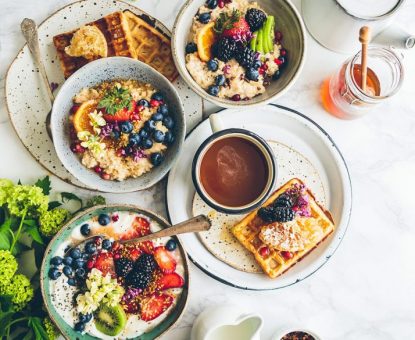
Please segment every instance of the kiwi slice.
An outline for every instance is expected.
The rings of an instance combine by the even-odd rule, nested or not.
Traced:
[[[275,24],[275,20],[273,16],[268,16],[264,25],[262,29],[264,30],[263,36],[264,38],[264,44],[263,42],[265,52],[272,52],[274,43],[273,45],[272,33],[274,29]]]
[[[253,37],[252,38],[250,42],[250,48],[255,51],[256,51],[257,40],[258,32],[259,31],[255,32]]]
[[[105,304],[101,304],[94,314],[94,320],[96,328],[101,332],[109,336],[115,336],[121,332],[125,326],[127,319],[126,315],[121,305],[117,305],[113,307]]]
[[[261,28],[258,32],[257,37],[257,44],[256,51],[260,52],[261,53],[265,52],[263,50],[263,32]]]

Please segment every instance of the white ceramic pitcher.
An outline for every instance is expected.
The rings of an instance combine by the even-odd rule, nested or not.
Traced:
[[[205,309],[196,319],[193,325],[191,333],[191,340],[260,340],[260,332],[262,328],[263,321],[261,316],[257,314],[244,314],[239,307],[226,305],[227,306],[215,306]]]
[[[320,44],[329,49],[338,52],[350,54],[356,52],[360,47],[358,38],[360,28],[365,25],[372,29],[372,39],[371,43],[392,47],[405,49],[412,48],[415,44],[415,35],[411,35],[394,24],[395,16],[404,6],[405,0],[302,0],[302,13],[304,21],[310,33]]]

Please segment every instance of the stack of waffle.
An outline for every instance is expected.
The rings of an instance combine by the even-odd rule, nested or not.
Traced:
[[[171,52],[170,39],[156,29],[140,17],[129,11],[115,12],[86,25],[97,27],[104,35],[107,45],[107,57],[116,56],[130,57],[142,61],[154,68],[172,81],[178,76],[178,74],[173,61]],[[67,78],[77,70],[89,62],[100,57],[90,58],[86,58],[82,56],[72,56],[66,53],[65,49],[70,46],[72,38],[77,30],[57,35],[53,39],[65,78]]]
[[[292,267],[302,259],[314,249],[334,231],[334,225],[330,213],[320,206],[316,201],[311,191],[307,188],[306,193],[308,200],[311,213],[311,217],[306,217],[296,216],[294,220],[283,224],[273,223],[269,224],[263,221],[257,214],[258,210],[253,211],[249,214],[232,228],[232,233],[246,249],[252,253],[263,270],[269,277],[274,278],[280,275]],[[284,193],[294,185],[305,185],[298,179],[292,179],[274,192],[264,204],[266,206],[272,204],[280,195]]]

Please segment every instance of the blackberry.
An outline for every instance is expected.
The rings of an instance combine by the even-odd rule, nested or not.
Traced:
[[[281,194],[281,195],[277,197],[273,204],[274,207],[285,207],[290,208],[294,205],[290,196],[286,194]]]
[[[153,255],[144,253],[139,258],[135,263],[135,270],[151,274],[157,267],[157,264],[155,260]]]
[[[146,289],[150,282],[152,277],[152,273],[135,270],[132,270],[127,276],[125,281],[126,285],[134,288],[141,289]]]
[[[258,214],[261,219],[266,222],[273,222],[275,217],[275,211],[274,207],[270,206],[266,207],[263,207],[259,209]]]
[[[260,10],[254,8],[248,9],[245,15],[245,19],[250,27],[251,31],[254,32],[260,29],[263,25],[267,18],[264,12]]]
[[[235,58],[239,63],[241,65],[246,69],[254,68],[253,67],[257,59],[256,56],[256,52],[245,46],[241,45],[240,47],[239,45],[235,54]]]
[[[124,278],[130,273],[133,268],[134,264],[130,259],[125,258],[121,258],[117,260],[115,260],[115,270],[118,277],[122,277]]]
[[[225,37],[220,39],[213,45],[212,50],[214,56],[223,61],[226,62],[233,58],[234,57],[238,47],[236,41],[230,38]]]
[[[294,211],[290,208],[286,207],[279,207],[275,208],[275,221],[278,222],[287,222],[293,220],[295,215]]]

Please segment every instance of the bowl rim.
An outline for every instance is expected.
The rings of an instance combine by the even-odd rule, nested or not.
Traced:
[[[56,153],[60,161],[67,170],[76,178],[90,188],[89,190],[95,190],[106,193],[128,193],[145,190],[151,187],[159,182],[167,175],[181,151],[186,135],[186,120],[183,103],[177,90],[169,80],[163,75],[149,65],[141,61],[126,57],[115,56],[111,57],[101,58],[88,63],[79,69],[66,79],[55,98],[51,111],[51,131],[53,143]],[[122,62],[120,63],[135,65],[151,73],[155,74],[163,79],[172,93],[177,98],[179,105],[179,113],[183,118],[183,127],[181,135],[181,138],[175,138],[176,143],[179,143],[177,147],[178,148],[170,163],[165,169],[161,176],[154,177],[148,181],[148,184],[139,186],[137,185],[124,189],[106,189],[102,188],[101,181],[106,181],[98,177],[95,183],[87,183],[76,174],[75,174],[70,165],[66,160],[64,156],[61,152],[53,138],[54,133],[56,129],[57,117],[57,111],[58,111],[56,103],[63,97],[67,86],[72,81],[78,76],[85,73],[103,63],[107,63],[111,64],[116,62]],[[130,180],[136,180],[141,177],[136,178],[128,178],[123,181],[119,182],[120,183]],[[84,166],[84,171],[91,171]],[[118,183],[117,181],[113,180],[112,183]]]
[[[143,208],[137,205],[131,204],[105,204],[103,205],[98,205],[84,210],[76,214],[62,226],[60,230],[55,234],[49,242],[45,250],[40,269],[40,288],[43,301],[48,314],[48,315],[57,327],[65,339],[69,339],[63,332],[58,322],[56,322],[55,318],[49,310],[49,306],[46,302],[47,298],[45,290],[45,282],[43,274],[45,270],[47,254],[51,251],[52,244],[63,232],[66,229],[72,224],[82,217],[96,210],[111,208],[123,209],[127,210],[131,209],[153,219],[155,217],[164,229],[172,225],[170,224],[167,219],[156,213],[151,210]],[[181,319],[185,313],[188,304],[190,291],[191,273],[187,252],[181,243],[180,238],[176,235],[176,240],[181,251],[180,251],[183,262],[183,266],[187,277],[186,288],[186,293],[184,297],[183,306],[181,311],[173,323],[158,336],[154,339],[158,339],[171,330]],[[183,298],[183,294],[181,294],[179,298]]]
[[[184,3],[177,15],[172,29],[171,44],[173,60],[180,75],[191,88],[194,91],[204,99],[221,107],[228,108],[254,107],[269,104],[286,93],[295,83],[298,79],[304,66],[305,62],[308,44],[307,43],[306,28],[300,12],[290,0],[279,0],[286,3],[292,11],[298,22],[301,34],[301,39],[303,47],[299,64],[292,78],[281,91],[267,98],[255,103],[251,103],[251,100],[245,101],[233,101],[229,99],[223,99],[211,96],[197,84],[185,67],[183,69],[180,64],[177,49],[178,45],[176,41],[178,27],[180,26],[183,17],[189,6],[197,0],[189,0]],[[255,1],[260,2],[260,0]]]

